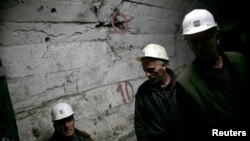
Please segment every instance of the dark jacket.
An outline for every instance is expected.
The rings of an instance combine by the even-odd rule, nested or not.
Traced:
[[[177,106],[176,95],[178,90],[176,88],[176,76],[171,70],[167,69],[167,72],[171,75],[172,79],[172,83],[165,89],[166,95],[160,87],[160,86],[152,83],[148,80],[143,83],[138,89],[136,94],[135,105],[135,113],[134,122],[137,139],[137,141],[169,141],[174,140],[176,141],[183,136],[181,136],[181,130],[180,125],[181,125],[178,111]]]
[[[93,141],[93,140],[87,132],[76,129],[75,128],[75,132],[74,141]],[[60,135],[59,136],[57,132],[54,132],[52,136],[48,141],[64,141],[64,137],[63,139]]]
[[[221,54],[223,61],[223,66],[221,69],[217,69],[207,68],[205,64],[201,64],[196,60],[181,73],[178,77],[177,81],[183,88],[180,94],[179,102],[182,106],[182,113],[184,113],[184,125],[186,129],[192,140],[203,140],[207,139],[208,140],[212,139],[212,129],[218,129],[222,131],[228,131],[232,130],[241,131],[246,131],[249,127],[249,106],[247,101],[249,98],[249,91],[247,87],[248,79],[247,63],[242,54],[234,52],[228,52]]]

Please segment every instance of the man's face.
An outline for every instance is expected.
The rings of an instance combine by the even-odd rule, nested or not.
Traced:
[[[75,121],[73,116],[72,116],[65,118],[61,120],[55,121],[54,124],[55,130],[62,136],[68,138],[73,137],[75,133]]]
[[[152,83],[157,83],[162,81],[163,77],[166,67],[166,63],[165,63],[162,61],[151,58],[143,58],[142,61],[142,66],[144,71],[146,75]]]
[[[217,50],[217,46],[219,42],[218,35],[219,34],[212,31],[205,31],[203,32],[202,32],[187,36],[187,38],[188,44],[191,49],[195,55],[197,59],[205,63],[208,62],[212,61],[215,59],[216,59],[218,51]]]

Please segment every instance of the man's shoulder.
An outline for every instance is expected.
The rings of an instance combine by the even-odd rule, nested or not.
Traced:
[[[229,63],[231,66],[233,70],[239,70],[246,71],[248,72],[249,67],[248,69],[249,62],[244,54],[239,52],[224,52],[226,57],[228,58]]]
[[[148,80],[144,81],[138,88],[138,92],[139,91],[143,90],[151,86],[151,82]]]
[[[151,88],[151,82],[148,80],[145,81],[138,87],[137,92],[135,96],[137,97],[141,95],[146,91],[147,91],[150,86]]]
[[[140,86],[139,84],[138,91],[140,89],[144,89],[148,87],[152,86],[152,84],[148,78],[146,81],[144,81]]]
[[[85,139],[89,139],[86,141],[93,141],[91,138],[90,134],[85,131],[77,129],[76,128],[76,133],[80,136]]]
[[[80,137],[82,139],[80,140],[89,141],[93,141],[93,140],[90,135],[90,134],[85,131],[80,130],[76,128],[75,127],[75,132],[76,136]],[[61,140],[57,133],[55,131],[51,137],[50,137],[48,141],[56,141]]]
[[[56,137],[56,133],[54,131],[53,134],[48,140],[49,141],[56,141],[57,140]]]
[[[243,54],[243,53],[235,51],[225,51],[223,52],[227,55],[231,55],[242,56]]]
[[[246,59],[244,54],[240,52],[230,51],[225,51],[224,54],[228,57],[231,62],[240,61],[241,60],[245,60]]]
[[[195,73],[195,69],[196,69],[193,64],[192,62],[191,64],[190,64],[183,69],[181,73],[177,76],[177,82],[187,79],[187,77],[191,77],[192,74]]]

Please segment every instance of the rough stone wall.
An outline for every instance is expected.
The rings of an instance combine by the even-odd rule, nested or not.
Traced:
[[[75,111],[76,125],[79,128],[89,132],[96,141],[136,141],[133,126],[134,96],[139,85],[146,79],[139,63],[134,59],[139,55],[142,48],[149,43],[158,43],[166,47],[169,56],[171,60],[170,66],[177,74],[190,62],[193,57],[180,35],[180,25],[184,14],[188,11],[196,7],[205,7],[204,3],[194,0],[6,0],[1,2],[0,19],[0,56],[7,71],[8,84],[15,113],[20,137],[21,141],[43,141],[48,139],[51,135],[53,131],[53,126],[51,122],[50,110],[54,103],[64,101],[72,105]],[[120,15],[112,18],[112,15],[116,12],[120,12]]]

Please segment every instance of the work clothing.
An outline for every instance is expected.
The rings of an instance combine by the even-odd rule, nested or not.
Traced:
[[[171,84],[164,89],[161,88],[159,84],[154,84],[148,80],[146,81],[139,87],[135,97],[136,97],[135,102],[135,115],[134,120],[135,130],[137,138],[137,141],[167,141],[176,140],[174,141],[180,140],[181,136],[181,122],[180,117],[177,106],[176,95],[178,91],[176,88],[176,77],[174,73],[169,69],[167,69],[167,73],[169,73],[172,79]]]
[[[206,64],[201,64],[198,60],[194,60],[192,64],[185,69],[178,77],[177,81],[183,88],[183,89],[179,96],[179,103],[182,105],[181,108],[185,116],[184,124],[189,135],[193,138],[197,138],[202,137],[203,140],[208,137],[212,137],[212,129],[218,129],[226,131],[230,131],[230,129],[238,131],[246,131],[249,126],[249,118],[248,116],[249,112],[249,108],[246,101],[249,97],[249,90],[247,90],[248,73],[247,70],[246,61],[243,55],[239,53],[235,52],[226,52],[221,54],[223,61],[223,67],[219,69],[210,68],[206,67]]]
[[[93,141],[90,136],[87,132],[76,129],[75,128],[75,133],[73,141]],[[52,136],[49,140],[50,141],[68,141],[63,137],[61,136],[55,131]]]

